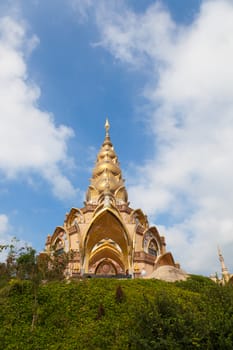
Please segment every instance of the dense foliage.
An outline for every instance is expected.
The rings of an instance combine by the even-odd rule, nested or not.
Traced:
[[[62,349],[66,350],[91,349],[191,349],[233,349],[233,290],[231,286],[220,287],[205,277],[192,276],[188,281],[172,284],[160,281],[150,280],[130,280],[90,279],[68,282],[62,281],[53,281],[39,284],[36,296],[36,313],[35,304],[34,282],[30,280],[10,279],[0,290],[0,348],[6,350],[55,350]]]
[[[17,242],[13,242],[9,245],[0,246],[0,250],[8,250],[6,262],[0,264],[0,349],[9,350],[65,350],[132,349],[136,350],[157,349],[171,350],[182,349],[228,350],[233,349],[233,286],[220,286],[214,283],[210,279],[200,276],[192,276],[186,281],[173,284],[154,280],[85,279],[77,281],[65,281],[65,271],[68,255],[52,253],[52,257],[45,254],[37,256],[35,250],[30,247],[17,247]]]

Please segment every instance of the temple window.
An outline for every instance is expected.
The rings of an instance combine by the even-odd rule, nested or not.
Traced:
[[[140,221],[137,215],[135,218],[135,221],[136,225],[140,224]]]
[[[57,239],[55,244],[54,249],[56,253],[57,254],[59,255],[63,253],[64,251],[64,244],[63,240],[59,239]]]
[[[148,252],[150,255],[157,256],[157,245],[155,241],[156,240],[151,240],[148,247]]]

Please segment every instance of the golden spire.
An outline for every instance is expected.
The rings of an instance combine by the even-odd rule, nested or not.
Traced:
[[[109,136],[109,132],[110,126],[108,119],[108,117],[106,118],[105,127],[106,133],[106,137]]]
[[[127,203],[127,193],[124,187],[124,180],[123,180],[119,162],[110,138],[109,134],[110,124],[106,117],[105,128],[106,132],[104,141],[97,156],[95,167],[94,167],[90,185],[87,194],[87,202],[91,202],[93,203],[97,201],[100,195],[107,191],[117,198],[119,203],[121,202]]]
[[[221,266],[222,274],[223,282],[225,283],[229,281],[230,275],[226,266],[224,260],[222,253],[219,246],[218,247],[218,253]]]

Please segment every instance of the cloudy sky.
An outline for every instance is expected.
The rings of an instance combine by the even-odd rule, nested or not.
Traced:
[[[62,225],[66,213],[73,207],[82,207],[97,152],[103,140],[105,117],[109,116],[111,137],[120,160],[132,208],[141,208],[166,238],[168,249],[188,272],[208,275],[220,271],[217,255],[217,245],[221,246],[228,268],[233,272],[233,66],[233,2],[229,0],[165,0],[161,1],[141,0],[54,0],[48,2],[36,0],[0,0],[0,242],[7,242],[13,236],[29,243],[39,251],[43,249],[46,236],[53,233],[56,226]]]

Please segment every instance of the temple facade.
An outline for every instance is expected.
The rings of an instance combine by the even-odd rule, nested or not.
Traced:
[[[57,226],[53,234],[47,237],[45,252],[49,254],[66,252],[70,254],[66,273],[68,277],[81,276],[128,276],[133,278],[144,277],[160,277],[159,271],[163,271],[162,276],[167,274],[183,276],[178,264],[175,263],[171,252],[166,251],[165,238],[159,234],[158,229],[154,226],[150,226],[147,217],[141,209],[134,209],[130,207],[128,197],[117,156],[110,138],[109,131],[110,125],[106,119],[105,130],[105,138],[97,157],[83,207],[79,208],[74,207],[66,215],[63,226]]]

